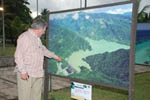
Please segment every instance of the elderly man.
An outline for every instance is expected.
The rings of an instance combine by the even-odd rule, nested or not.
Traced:
[[[39,18],[38,18],[34,20],[30,28],[25,32],[20,35],[17,41],[17,46],[15,54],[15,58],[16,66],[15,70],[17,73],[18,92],[18,94],[19,100],[41,100],[41,92],[43,80],[44,73],[43,66],[44,56],[48,57],[49,58],[53,58],[57,60],[58,61],[62,61],[62,59],[54,54],[53,52],[49,51],[46,47],[42,45],[40,38],[45,32],[47,25],[47,23],[43,20]]]

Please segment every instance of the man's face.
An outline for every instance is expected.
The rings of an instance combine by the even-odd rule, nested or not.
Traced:
[[[39,29],[38,32],[38,36],[41,37],[44,33],[45,35],[46,27],[42,29]]]

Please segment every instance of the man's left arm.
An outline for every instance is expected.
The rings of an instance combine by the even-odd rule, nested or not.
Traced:
[[[44,55],[45,56],[49,58],[53,58],[57,60],[58,61],[62,61],[62,58],[58,56],[54,55],[56,54],[54,53],[49,50],[43,45],[42,47]]]

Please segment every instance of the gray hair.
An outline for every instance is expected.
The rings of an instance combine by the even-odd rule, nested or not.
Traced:
[[[47,27],[47,22],[43,19],[40,17],[39,17],[35,18],[35,19],[31,25],[31,29],[42,29],[46,27]]]

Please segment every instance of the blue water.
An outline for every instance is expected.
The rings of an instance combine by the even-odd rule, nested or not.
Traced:
[[[150,41],[150,30],[137,30],[136,33],[136,44],[140,44],[144,42]]]
[[[135,54],[136,52],[135,57],[135,63],[137,64],[150,65],[150,30],[137,30],[136,35],[136,50]]]

